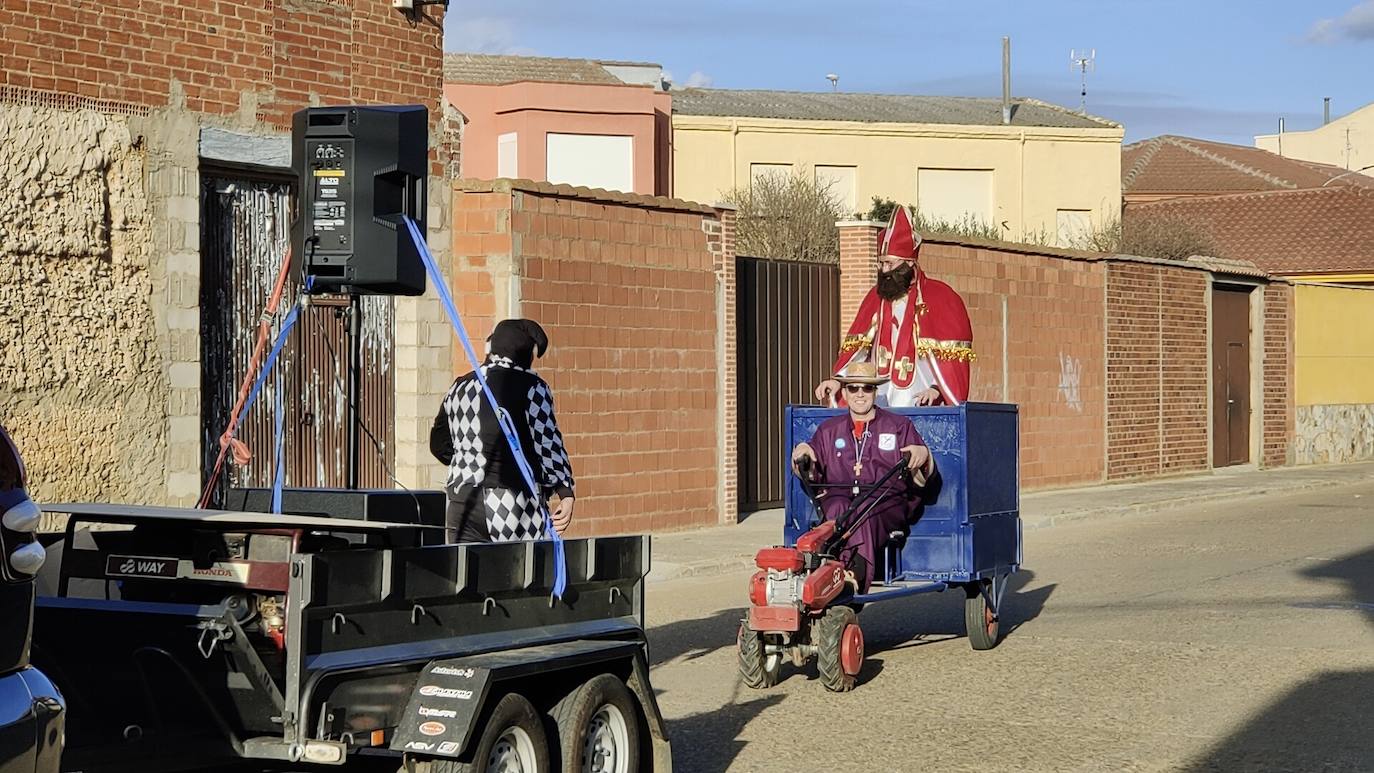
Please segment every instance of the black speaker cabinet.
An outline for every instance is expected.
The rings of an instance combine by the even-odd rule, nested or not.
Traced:
[[[353,106],[308,108],[293,114],[292,167],[298,181],[299,213],[292,227],[293,273],[314,278],[313,292],[342,292],[399,295],[421,295],[426,289],[426,275],[420,254],[401,218],[409,216],[426,236],[428,157],[428,110],[423,106]]]

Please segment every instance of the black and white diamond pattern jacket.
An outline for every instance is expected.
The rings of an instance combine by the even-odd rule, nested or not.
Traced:
[[[449,467],[446,488],[452,501],[467,503],[468,509],[476,511],[479,502],[483,513],[467,512],[465,518],[484,518],[487,534],[492,541],[529,540],[543,538],[546,525],[540,503],[531,497],[494,413],[475,376],[470,373],[456,380],[444,399],[431,431],[431,452]],[[509,413],[529,465],[545,500],[554,492],[563,498],[574,495],[574,482],[569,460],[555,416],[553,396],[547,384],[534,372],[498,355],[489,355],[481,370],[498,403]]]

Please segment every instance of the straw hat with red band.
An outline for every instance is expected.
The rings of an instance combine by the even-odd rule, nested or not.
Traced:
[[[878,232],[878,254],[880,258],[893,257],[914,262],[917,258],[917,251],[922,241],[921,236],[914,231],[909,213],[905,206],[894,207],[888,226]]]

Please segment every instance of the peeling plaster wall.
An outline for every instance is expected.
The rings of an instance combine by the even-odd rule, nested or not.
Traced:
[[[81,499],[142,502],[160,498],[165,488],[167,440],[166,402],[168,393],[152,304],[152,229],[145,175],[146,156],[125,118],[93,112],[0,105],[0,420],[14,436],[31,471],[35,498],[42,502]]]

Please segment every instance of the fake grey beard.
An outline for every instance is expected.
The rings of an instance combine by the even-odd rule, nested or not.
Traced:
[[[878,293],[881,298],[888,301],[894,301],[907,295],[915,278],[915,270],[913,264],[909,262],[903,262],[900,266],[890,271],[879,271],[876,287]]]

